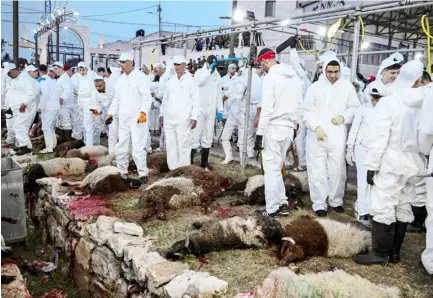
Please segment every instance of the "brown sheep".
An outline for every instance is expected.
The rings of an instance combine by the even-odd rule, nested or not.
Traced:
[[[84,142],[81,140],[73,140],[71,141],[65,142],[59,145],[54,149],[55,155],[57,157],[66,157],[68,151],[72,149],[78,149],[85,146]]]
[[[148,168],[158,174],[161,173],[165,173],[169,172],[169,170],[167,162],[167,157],[166,152],[157,152],[152,154],[147,157],[147,164]]]

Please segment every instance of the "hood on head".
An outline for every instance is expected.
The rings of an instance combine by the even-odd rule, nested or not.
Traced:
[[[326,69],[328,65],[331,61],[337,61],[339,63],[340,67],[340,78],[343,71],[340,61],[338,60],[336,56],[330,58],[324,62],[322,70],[322,76],[325,81],[329,82],[329,81],[326,75]]]
[[[401,67],[399,75],[395,81],[390,87],[388,91],[389,94],[396,93],[408,88],[411,88],[416,81],[422,76],[424,67],[423,63],[420,60],[416,59],[411,61],[410,61],[405,64]]]
[[[270,68],[269,73],[272,73],[282,75],[286,77],[292,77],[296,75],[296,71],[295,70],[291,65],[283,64],[277,64]]]

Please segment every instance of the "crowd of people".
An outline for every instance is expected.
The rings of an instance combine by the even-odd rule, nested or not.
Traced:
[[[32,148],[28,132],[37,114],[40,115],[46,147],[41,153],[51,153],[56,146],[55,127],[59,128],[66,140],[83,139],[87,146],[99,145],[101,132],[107,132],[109,151],[115,158],[117,168],[127,175],[131,155],[134,161],[142,184],[147,183],[148,170],[145,157],[151,152],[150,135],[160,134],[160,150],[167,150],[167,161],[170,171],[193,163],[193,158],[201,147],[200,167],[209,169],[209,155],[213,142],[220,136],[225,156],[223,164],[227,164],[234,160],[231,142],[236,135],[240,158],[245,151],[250,159],[260,154],[264,172],[266,209],[256,211],[263,216],[281,217],[289,214],[288,199],[285,194],[282,171],[289,147],[294,145],[299,161],[298,171],[307,171],[312,207],[318,217],[326,217],[329,210],[339,213],[345,212],[343,205],[347,175],[345,167],[356,164],[358,189],[355,208],[357,221],[372,229],[373,249],[368,255],[357,256],[354,261],[360,264],[373,264],[399,261],[399,254],[408,226],[422,227],[424,221],[427,228],[427,247],[422,256],[423,265],[429,273],[433,273],[433,178],[423,178],[423,174],[432,173],[432,162],[426,158],[433,153],[433,123],[430,115],[433,108],[433,85],[430,77],[419,60],[405,62],[402,54],[396,53],[382,61],[376,78],[352,82],[349,69],[340,62],[334,52],[329,51],[319,56],[317,63],[317,75],[311,83],[305,68],[305,64],[293,46],[290,52],[290,64],[278,63],[275,51],[265,48],[258,54],[252,76],[250,103],[250,113],[246,116],[246,101],[248,81],[248,67],[228,64],[226,73],[222,78],[217,70],[219,57],[212,55],[187,62],[185,57],[177,56],[166,62],[139,69],[135,67],[132,55],[124,52],[120,57],[120,68],[100,69],[94,72],[83,62],[78,63],[78,71],[73,75],[68,66],[58,61],[49,66],[27,66],[22,72],[13,63],[4,63],[2,75],[2,108],[7,116],[7,143],[15,147],[18,155],[30,153]],[[214,133],[216,123],[222,124],[222,131]],[[242,142],[245,129],[247,130],[247,143]],[[245,117],[249,117],[245,128]]]

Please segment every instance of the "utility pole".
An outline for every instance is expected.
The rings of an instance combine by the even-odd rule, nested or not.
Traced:
[[[158,37],[159,39],[161,36],[161,25],[162,21],[161,14],[162,9],[161,8],[161,0],[159,0],[158,9],[158,16],[159,22]]]
[[[13,2],[13,54],[14,62],[17,67],[19,67],[19,16],[19,4],[18,0],[14,1]]]
[[[56,45],[56,61],[59,61],[60,57],[60,25],[59,20],[56,25],[56,42],[57,40]]]
[[[236,33],[232,33],[230,37],[230,43],[229,54],[229,58],[234,57],[234,51],[235,41]],[[235,24],[234,23],[234,19],[233,19],[235,12],[237,8],[237,0],[233,0],[232,10],[231,25]]]

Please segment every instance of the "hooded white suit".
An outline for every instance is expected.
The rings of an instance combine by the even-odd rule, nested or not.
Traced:
[[[11,79],[6,72],[2,68],[1,79],[1,109],[3,110],[7,110],[8,108],[5,103],[6,95],[9,88],[10,87]],[[7,134],[7,138],[6,143],[10,145],[16,144],[15,143],[15,133],[13,125],[14,119],[13,115],[8,115],[6,119]],[[8,63],[9,62],[4,62],[3,64],[5,68],[7,67]]]
[[[110,109],[115,93],[115,88],[117,80],[121,77],[120,68],[111,67],[112,74],[111,74],[110,78],[106,79],[107,94],[112,94],[113,97],[109,100],[105,102],[104,106],[107,113]],[[110,154],[115,154],[115,147],[118,141],[119,119],[118,115],[113,115],[113,122],[109,125],[108,140],[108,146]]]
[[[79,83],[78,96],[78,100],[77,104],[81,110],[82,118],[83,116],[84,139],[86,146],[99,145],[100,141],[100,136],[101,128],[100,124],[101,120],[100,121],[101,116],[97,116],[93,115],[90,109],[92,109],[92,105],[94,106],[97,99],[93,97],[94,91],[96,91],[94,83],[94,79],[93,72],[91,74],[90,70],[87,75],[81,77]],[[101,111],[102,107],[97,110]]]
[[[299,105],[302,101],[302,84],[295,71],[291,66],[283,64],[277,64],[270,68],[267,74],[263,79],[261,111],[258,125],[257,134],[263,136],[263,146],[262,155],[264,174],[266,209],[268,214],[274,213],[283,205],[288,203],[285,191],[281,169],[285,160],[286,155],[290,145],[293,140],[296,123],[298,121]]]
[[[382,98],[377,105],[374,119],[375,127],[370,133],[369,146],[365,162],[365,166],[367,170],[375,171],[374,182],[371,191],[371,214],[376,222],[389,225],[397,221],[405,223],[410,222],[414,219],[410,204],[416,198],[415,184],[421,180],[415,176],[424,170],[424,162],[420,155],[417,137],[417,130],[421,107],[424,96],[424,88],[411,88],[414,82],[422,76],[423,66],[419,60],[413,60],[404,65],[401,69],[400,74],[395,83],[398,91],[392,95]]]
[[[72,125],[73,118],[78,116],[74,114],[74,108],[76,104],[75,101],[75,97],[73,92],[75,88],[73,82],[69,76],[66,72],[61,75],[57,81],[57,85],[59,93],[59,97],[63,99],[63,103],[61,106],[59,114],[60,122],[60,129],[65,130],[72,130],[73,126]],[[77,135],[73,138],[78,137]]]
[[[342,206],[346,179],[346,166],[345,155],[347,132],[346,124],[351,124],[356,110],[359,106],[359,101],[354,87],[350,82],[339,79],[332,85],[326,77],[326,68],[331,59],[323,64],[323,79],[320,79],[311,85],[307,92],[303,107],[302,115],[304,123],[308,129],[307,134],[307,165],[310,194],[311,199],[313,203],[313,210],[327,210],[326,198],[328,198],[328,202],[331,207],[335,207]],[[318,127],[322,128],[326,135],[325,140],[318,142],[315,131]],[[344,123],[337,125],[332,124],[331,119],[339,115],[343,116]]]
[[[47,75],[43,75],[44,80],[40,82],[41,95],[40,102],[38,108],[41,112],[42,130],[44,134],[46,149],[50,152],[56,147],[57,143],[57,138],[55,132],[55,126],[57,117],[60,109],[59,96],[56,80],[52,79]]]

